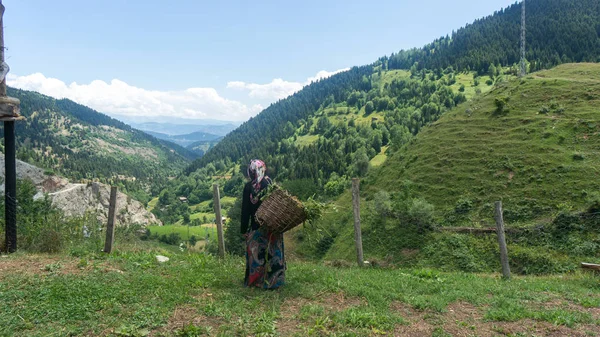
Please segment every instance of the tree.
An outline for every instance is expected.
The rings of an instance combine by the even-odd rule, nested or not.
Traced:
[[[365,113],[368,115],[372,113],[375,109],[374,103],[372,101],[368,101],[365,106]]]
[[[374,196],[373,201],[373,205],[376,212],[379,217],[384,218],[388,217],[392,212],[392,204],[390,196],[388,192],[384,191],[378,191]]]
[[[318,119],[317,124],[317,128],[318,132],[322,134],[329,130],[330,126],[331,128],[331,123],[327,117],[326,116],[322,116]]]
[[[488,69],[488,74],[491,80],[494,80],[495,76],[496,76],[497,70],[494,64],[490,64],[490,65]]]
[[[369,160],[366,149],[362,147],[354,154],[353,165],[353,173],[358,176],[361,177],[365,176],[367,173],[370,165]]]

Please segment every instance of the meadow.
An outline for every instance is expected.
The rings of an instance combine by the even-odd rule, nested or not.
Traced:
[[[517,276],[507,282],[495,274],[441,272],[431,269],[391,268],[361,268],[295,260],[288,260],[287,284],[275,292],[242,287],[244,264],[243,258],[228,256],[222,260],[208,254],[190,252],[151,241],[134,241],[117,243],[116,251],[110,255],[89,251],[72,252],[56,255],[40,255],[21,253],[0,257],[0,301],[5,304],[0,312],[0,336],[62,336],[85,335],[120,336],[395,336],[597,336],[600,329],[600,285],[598,275],[581,271],[554,276]],[[158,263],[155,256],[160,254],[171,258],[168,262]]]
[[[217,238],[217,233],[216,226],[214,225],[188,226],[176,225],[167,225],[163,226],[149,226],[148,228],[150,231],[151,235],[168,235],[172,233],[178,233],[182,240],[188,241],[191,236],[195,236],[199,240],[203,240],[207,237],[212,238]]]

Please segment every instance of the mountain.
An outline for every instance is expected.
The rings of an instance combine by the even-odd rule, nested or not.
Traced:
[[[480,76],[488,72],[491,65],[509,66],[518,63],[520,59],[521,7],[519,2],[509,7],[496,12],[492,15],[478,20],[454,32],[449,36],[443,37],[423,47],[400,52],[380,59],[391,69],[409,69],[414,66],[418,69],[444,69],[450,66],[459,71],[477,71]],[[526,0],[527,48],[526,57],[530,62],[530,70],[534,71],[553,67],[562,63],[577,62],[600,62],[600,2],[596,0]]]
[[[66,99],[57,100],[34,92],[9,88],[8,94],[21,100],[21,113],[27,119],[16,124],[17,155],[19,159],[50,171],[56,172],[74,181],[84,182],[93,180],[120,185],[122,190],[144,202],[148,200],[153,188],[157,189],[167,181],[168,177],[176,175],[195,155],[184,148],[158,139],[89,108]]]
[[[68,217],[81,217],[91,212],[100,223],[106,223],[108,218],[110,191],[110,186],[97,182],[92,182],[85,184],[71,183],[65,178],[54,175],[48,175],[44,170],[21,161],[17,159],[17,179],[26,179],[31,181],[38,192],[33,198],[34,200],[43,198],[46,193],[54,206],[61,210]],[[161,225],[162,223],[139,202],[132,199],[123,193],[119,192],[117,194],[116,224],[122,226],[137,224],[145,226],[150,225]],[[0,178],[4,181],[4,155],[0,155]],[[0,191],[4,192],[4,182],[0,186]]]
[[[488,93],[459,106],[422,131],[403,151],[396,153],[385,162],[373,177],[372,187],[383,190],[396,191],[401,187],[393,182],[410,179],[416,191],[434,205],[438,216],[446,220],[449,225],[460,225],[488,221],[493,218],[491,204],[502,199],[505,210],[505,219],[511,223],[538,221],[551,216],[564,208],[575,210],[583,209],[592,193],[600,189],[600,180],[585,178],[595,176],[600,163],[600,155],[597,150],[600,146],[600,114],[597,108],[600,103],[600,64],[596,63],[564,64],[550,70],[533,73],[523,79],[499,84]],[[455,219],[449,216],[461,207],[461,216]]]
[[[364,177],[411,142],[422,130],[456,107],[514,79],[518,68],[512,51],[518,51],[519,39],[520,5],[513,5],[463,28],[422,48],[404,51],[380,59],[370,65],[357,67],[311,84],[287,98],[276,102],[229,134],[201,158],[193,162],[181,177],[170,182],[161,193],[164,197],[160,202],[161,216],[172,220],[190,210],[178,206],[175,196],[180,195],[202,200],[203,189],[211,184],[211,179],[232,176],[223,188],[225,194],[237,196],[243,180],[242,173],[251,158],[263,158],[269,167],[269,175],[302,200],[314,195],[325,201],[335,199],[347,189],[350,177]],[[575,3],[567,0],[530,0],[528,45],[532,52],[528,64],[531,69],[540,69],[567,61],[598,60],[600,41],[598,0],[583,0]],[[388,184],[401,184],[404,180],[390,174]]]
[[[202,132],[219,136],[224,136],[239,126],[239,123],[226,121],[206,120],[191,120],[186,122],[182,121],[178,123],[145,122],[144,123],[136,122],[128,122],[128,124],[135,128],[140,130],[165,134],[171,136],[188,134],[196,132]]]
[[[165,140],[179,145],[186,148],[193,143],[200,142],[215,142],[216,144],[217,139],[222,139],[222,136],[212,134],[201,131],[197,131],[192,133],[187,134],[175,135],[169,135],[162,133],[150,131],[143,131],[159,139]]]
[[[600,182],[597,178],[600,165],[600,112],[600,63],[565,64],[549,70],[533,73],[526,77],[496,84],[492,90],[456,107],[428,126],[364,178],[361,183],[361,223],[365,254],[373,258],[385,258],[408,265],[475,272],[499,270],[496,234],[454,234],[467,226],[463,232],[472,233],[495,227],[494,202],[502,201],[511,270],[520,274],[574,271],[581,261],[598,261],[600,242]],[[327,211],[319,225],[323,234],[316,244],[306,242],[298,249],[308,255],[332,259],[351,259],[355,257],[351,211]],[[344,210],[351,206],[351,193],[346,191],[335,201],[333,209]]]
[[[420,76],[423,80],[428,72],[434,72],[433,78],[438,79],[445,73],[476,71],[478,76],[484,76],[503,67],[512,67],[510,72],[516,74],[520,31],[520,6],[516,4],[459,29],[450,36],[439,39],[422,48],[404,51],[382,58],[372,65],[357,67],[309,85],[299,92],[272,105],[228,135],[213,149],[186,170],[188,174],[212,162],[228,159],[234,162],[245,162],[252,157],[277,157],[287,150],[287,146],[281,147],[283,140],[291,138],[320,109],[329,107],[348,108],[353,106],[362,111],[370,103],[375,104],[374,97],[395,99],[399,102],[390,109],[387,105],[384,110],[392,110],[406,108],[421,110],[426,101],[422,99],[411,106],[406,103],[417,95],[429,97],[433,88],[419,92],[414,92],[403,84],[381,95],[376,91],[387,88],[373,88],[373,74],[379,74],[391,70],[410,70],[412,77]],[[596,0],[529,0],[526,5],[530,8],[527,18],[529,25],[527,38],[530,66],[533,70],[551,67],[563,62],[597,61],[600,54],[600,3]],[[302,177],[317,179],[314,172],[310,174],[302,173],[303,169],[293,169],[294,175],[284,175],[285,178]],[[320,163],[311,169],[317,171],[324,166]],[[290,171],[277,169],[277,174]]]
[[[186,147],[189,150],[195,153],[200,156],[204,155],[207,151],[216,145],[220,141],[224,138],[222,137],[218,137],[217,139],[206,141],[197,141],[190,144]]]

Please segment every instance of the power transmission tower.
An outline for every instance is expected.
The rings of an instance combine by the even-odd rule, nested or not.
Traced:
[[[522,3],[521,26],[521,54],[520,71],[519,76],[523,78],[526,74],[526,5],[525,0],[523,0]]]

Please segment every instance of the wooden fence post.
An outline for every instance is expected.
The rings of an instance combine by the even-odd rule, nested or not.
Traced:
[[[219,184],[213,184],[213,203],[216,219],[216,223],[217,227],[219,256],[223,258],[225,254],[225,250],[223,230],[221,211],[220,203],[220,199]]]
[[[4,42],[3,19],[5,8],[0,0],[0,70],[3,74],[0,83],[0,115],[1,119],[4,123],[5,159],[5,235],[6,251],[11,254],[17,250],[17,217],[16,172],[15,121],[20,119],[18,112],[20,103],[18,99],[7,97],[6,76],[9,70],[5,62],[5,47]]]
[[[114,240],[114,229],[116,218],[116,214],[117,194],[118,188],[115,186],[111,186],[108,217],[107,227],[106,234],[105,246],[103,251],[106,253],[111,253]]]
[[[352,194],[353,206],[354,222],[355,238],[355,242],[357,254],[357,262],[359,267],[363,267],[364,263],[361,231],[360,222],[360,207],[359,184],[360,182],[358,178],[352,178]]]
[[[495,204],[495,217],[497,228],[497,233],[499,245],[502,268],[503,277],[506,279],[511,279],[507,247],[505,239],[505,234],[503,217],[502,202],[498,200]]]

